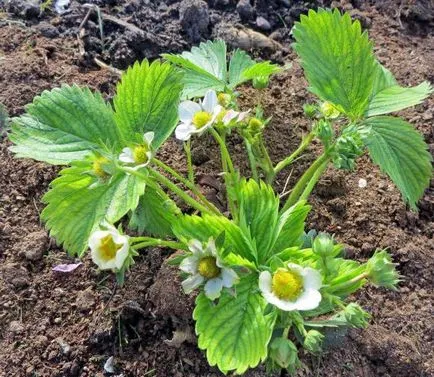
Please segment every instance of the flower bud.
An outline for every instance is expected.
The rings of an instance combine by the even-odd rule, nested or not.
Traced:
[[[250,119],[248,123],[248,128],[250,132],[254,135],[262,131],[264,124],[261,120],[255,117],[254,117]]]
[[[370,314],[361,308],[358,304],[354,303],[349,303],[351,304],[347,305],[343,311],[344,316],[349,325],[358,328],[363,328],[367,327],[370,318]]]
[[[315,238],[313,242],[312,249],[312,251],[316,254],[324,257],[332,255],[334,250],[334,241],[332,237],[328,234],[326,233],[319,233]]]
[[[396,264],[392,262],[391,256],[388,254],[386,250],[377,250],[372,257],[368,260],[367,265],[366,273],[368,274],[368,278],[374,285],[387,288],[394,289],[396,285],[399,281],[399,276],[395,268]]]
[[[331,124],[327,121],[323,119],[320,119],[315,126],[315,132],[319,139],[327,146],[332,140],[334,136],[334,131]]]
[[[306,350],[312,353],[318,353],[321,351],[322,343],[324,339],[324,335],[318,331],[316,330],[309,330],[306,335],[304,341],[303,345]]]
[[[304,104],[303,106],[303,110],[305,115],[310,118],[314,118],[317,112],[317,108],[315,105],[311,104]]]
[[[340,112],[332,103],[325,101],[327,102],[322,103],[321,107],[320,108],[321,113],[323,114],[325,118],[329,119],[333,119],[337,118],[340,114]]]
[[[269,77],[267,76],[259,76],[253,79],[253,87],[256,89],[263,89],[267,87],[269,83]]]
[[[280,367],[285,369],[291,366],[295,366],[299,363],[298,352],[297,348],[293,342],[288,339],[282,338],[276,338],[271,342],[270,348],[269,357]]]
[[[102,156],[99,156],[93,161],[92,166],[92,172],[99,178],[103,179],[108,178],[109,174],[106,170],[107,166],[110,161],[106,158]]]
[[[219,104],[224,107],[227,107],[231,102],[231,95],[226,93],[220,92],[217,97],[218,99],[218,104]]]

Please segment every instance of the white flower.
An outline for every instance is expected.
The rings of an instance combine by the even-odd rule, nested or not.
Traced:
[[[144,134],[143,139],[144,143],[131,148],[127,147],[123,148],[122,152],[119,157],[120,161],[127,164],[135,164],[134,169],[138,169],[147,166],[151,160],[153,156],[151,145],[154,138],[154,132],[148,132]]]
[[[287,269],[281,268],[272,274],[267,271],[262,272],[259,277],[259,287],[266,301],[284,311],[305,310],[310,310],[318,307],[321,301],[321,294],[319,290],[322,284],[322,278],[320,273],[316,270],[308,267],[304,268],[295,264],[289,263]]]
[[[231,268],[225,267],[218,255],[214,241],[211,237],[205,247],[197,240],[191,240],[189,247],[193,254],[185,258],[180,265],[181,270],[192,275],[182,282],[183,289],[188,294],[205,282],[204,290],[207,297],[212,300],[219,298],[223,287],[230,288],[238,281],[238,276]]]
[[[114,227],[106,224],[107,230],[99,230],[92,233],[89,239],[88,244],[91,251],[91,256],[93,261],[101,270],[110,269],[114,270],[115,269],[120,270],[122,267],[129,254],[129,243],[128,236],[123,235]]]
[[[232,109],[229,109],[224,115],[222,119],[223,124],[226,126],[230,124],[234,119],[236,123],[243,121],[246,117],[249,114],[250,110],[243,112],[238,112]]]
[[[181,102],[178,109],[179,113],[180,122],[175,131],[176,138],[183,141],[189,140],[192,134],[198,134],[200,135],[213,125],[217,116],[223,108],[218,103],[216,91],[210,90],[205,94],[203,101],[200,104],[189,100]]]

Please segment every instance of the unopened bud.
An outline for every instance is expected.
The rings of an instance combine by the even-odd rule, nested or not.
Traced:
[[[374,285],[387,288],[394,289],[396,285],[399,281],[399,275],[396,270],[396,264],[392,262],[391,256],[384,250],[379,251],[377,250],[372,257],[368,260],[366,272],[368,276],[368,278]]]
[[[324,257],[332,255],[334,250],[334,241],[332,237],[328,234],[326,233],[319,233],[315,238],[313,242],[312,249],[312,251],[316,254]]]
[[[324,335],[318,331],[316,330],[309,330],[306,335],[304,341],[303,345],[305,349],[312,353],[318,353],[321,351],[322,347],[322,343],[324,339]]]
[[[361,308],[358,304],[354,303],[350,303],[350,304],[346,306],[343,312],[345,319],[348,323],[350,325],[357,328],[366,328],[371,315]]]
[[[226,93],[222,93],[224,92],[220,93],[219,93],[217,97],[218,98],[218,102],[221,106],[226,107],[230,104],[231,100],[231,95]]]
[[[327,102],[322,103],[321,107],[320,108],[321,112],[324,116],[324,117],[329,119],[333,119],[337,118],[340,114],[340,112],[332,103],[325,101]]]
[[[283,368],[287,368],[295,365],[299,363],[298,352],[297,348],[293,342],[288,339],[282,338],[277,338],[273,340],[270,346],[270,351],[269,356],[279,367]]]

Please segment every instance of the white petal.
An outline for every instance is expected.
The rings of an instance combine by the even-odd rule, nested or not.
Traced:
[[[190,123],[180,123],[175,130],[175,137],[179,140],[185,141],[189,140],[192,134],[196,132],[196,127]]]
[[[321,294],[318,290],[310,289],[306,289],[301,295],[295,302],[294,304],[295,304],[297,310],[310,310],[314,309],[318,307],[321,301]]]
[[[204,252],[202,244],[199,240],[193,239],[189,241],[188,246],[189,250],[192,251],[195,256],[200,256],[204,254]]]
[[[304,275],[304,268],[302,266],[292,263],[288,263],[287,265],[290,270],[294,271],[300,275],[302,278]]]
[[[209,254],[213,256],[217,257],[217,252],[214,239],[212,238],[209,239],[204,251],[207,254]]]
[[[222,268],[221,276],[223,287],[229,288],[233,286],[238,280],[238,276],[235,272],[235,271],[229,268]]]
[[[134,162],[133,152],[131,148],[125,147],[127,148],[123,148],[119,158],[120,161],[126,163],[134,163],[135,161]]]
[[[269,294],[263,294],[264,297],[266,301],[284,311],[291,311],[298,310],[298,308],[296,304],[296,302],[290,301],[288,301],[280,299],[272,293],[267,293]]]
[[[223,287],[223,282],[221,278],[213,278],[215,279],[208,280],[204,288],[205,294],[209,299],[214,300],[219,297],[220,297],[221,291]]]
[[[191,276],[182,282],[182,286],[186,294],[193,292],[192,291],[198,287],[203,283],[204,279],[201,275],[197,274]]]
[[[259,282],[258,284],[260,289],[262,293],[271,293],[272,287],[272,277],[269,271],[262,271],[259,277]]]
[[[303,278],[304,280],[303,285],[304,289],[309,289],[318,290],[321,288],[322,284],[322,278],[321,274],[317,270],[307,267],[308,268],[304,268],[303,274]]]
[[[198,104],[192,101],[184,101],[179,104],[178,110],[180,121],[184,123],[189,123],[192,121],[194,114],[200,111],[201,111],[201,106]]]
[[[237,112],[231,109],[232,110],[228,110],[224,116],[223,115],[222,122],[226,125],[227,125],[234,119],[238,116],[239,116],[239,112]]]
[[[192,256],[184,258],[179,266],[180,269],[185,272],[190,274],[194,274],[197,273],[197,268],[199,260],[200,259],[196,256]]]
[[[192,133],[196,133],[200,136],[213,125],[215,118],[213,119],[204,126],[199,129],[195,130],[196,131]]]
[[[115,259],[116,267],[119,271],[121,269],[127,258],[129,254],[129,245],[128,243],[124,243],[121,249],[119,249],[116,253]]]
[[[150,131],[150,132],[145,133],[143,137],[144,142],[148,145],[146,146],[150,146],[153,140],[155,135],[154,132]]]
[[[237,121],[240,122],[244,120],[250,112],[250,110],[242,112],[239,113]]]
[[[216,92],[213,90],[208,90],[206,93],[202,102],[202,107],[204,111],[211,113],[213,113],[214,109],[217,105],[218,104],[218,100]]]

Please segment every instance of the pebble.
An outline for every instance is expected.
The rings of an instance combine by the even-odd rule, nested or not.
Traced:
[[[54,320],[55,325],[56,324],[60,324],[61,322],[61,318],[60,317],[56,317]]]
[[[25,328],[23,324],[19,321],[11,321],[9,324],[9,331],[14,334],[22,334],[25,330]]]
[[[363,178],[362,178],[361,179],[360,178],[358,182],[358,186],[359,188],[363,188],[367,187],[367,180]]]
[[[237,4],[236,9],[242,21],[248,21],[253,19],[255,15],[255,11],[251,4],[249,0],[240,0]]]
[[[258,16],[256,20],[256,24],[258,27],[259,28],[265,31],[267,31],[271,30],[271,26],[268,20],[261,16]]]

